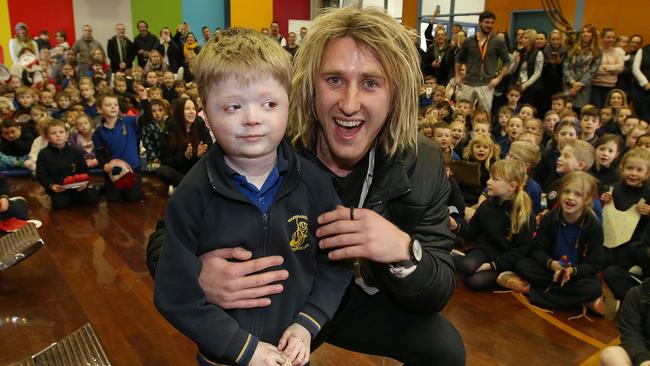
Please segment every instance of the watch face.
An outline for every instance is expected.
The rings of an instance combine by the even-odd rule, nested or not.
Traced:
[[[420,242],[416,239],[414,239],[413,242],[412,247],[412,251],[415,261],[419,262],[422,258],[422,248]]]

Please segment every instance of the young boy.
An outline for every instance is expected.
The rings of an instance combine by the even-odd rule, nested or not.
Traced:
[[[595,134],[600,127],[600,117],[599,110],[595,107],[589,106],[582,109],[580,119],[580,124],[581,132],[580,139],[586,141],[591,144],[595,147],[596,142],[599,137]]]
[[[95,91],[93,83],[88,79],[85,78],[80,81],[79,88],[83,102],[84,113],[94,118],[98,115],[98,112],[95,97]]]
[[[498,142],[499,141],[507,136],[507,132],[506,130],[508,121],[514,114],[514,110],[508,106],[504,106],[499,109],[498,118],[498,124],[493,124],[493,140]]]
[[[36,170],[36,177],[51,199],[53,209],[63,208],[75,203],[90,205],[98,204],[98,191],[87,183],[73,189],[65,189],[64,184],[65,178],[76,175],[87,174],[88,170],[84,157],[81,151],[73,147],[67,142],[68,132],[64,122],[56,119],[50,119],[43,123],[43,128],[48,140],[48,146],[40,151],[38,155]]]
[[[23,135],[20,125],[15,121],[11,119],[5,119],[2,123],[1,129],[0,154],[0,170],[15,168],[20,168],[28,157],[33,140],[33,136]]]
[[[150,103],[151,105],[151,121],[145,121],[144,126],[142,129],[142,143],[145,150],[145,155],[147,162],[146,171],[153,172],[157,170],[160,166],[160,143],[162,134],[165,132],[165,126],[167,117],[169,113],[169,104],[165,101],[157,99],[153,99]]]
[[[544,149],[549,141],[553,139],[554,132],[556,124],[561,120],[558,113],[552,110],[550,110],[545,113],[543,123],[544,132],[542,135],[542,150]]]
[[[443,153],[448,155],[454,160],[460,160],[460,156],[453,150],[452,134],[450,126],[451,125],[441,122],[432,126],[433,134],[433,138],[439,145]]]
[[[34,99],[35,94],[34,90],[27,86],[20,86],[16,91],[16,100],[17,104],[16,107],[16,111],[13,118],[17,118],[23,115],[29,115],[31,108],[34,103]]]
[[[113,202],[124,200],[130,202],[134,202],[142,200],[141,186],[139,146],[140,138],[140,130],[135,116],[121,116],[118,104],[118,97],[112,94],[108,94],[99,98],[97,105],[101,114],[101,125],[94,131],[92,139],[95,146],[96,156],[99,161],[99,167],[103,168],[105,175],[105,188],[107,200]],[[139,85],[138,93],[142,103],[148,105],[145,89]],[[123,175],[127,175],[127,184],[117,183],[114,179]]]
[[[455,107],[455,112],[463,116],[467,126],[467,124],[471,123],[471,116],[473,112],[472,107],[472,105],[470,101],[465,99],[460,99],[457,103]]]
[[[167,319],[199,346],[198,360],[201,365],[220,363],[243,365],[258,365],[271,358],[278,364],[304,365],[309,359],[310,341],[333,315],[350,280],[350,272],[342,266],[333,265],[319,248],[315,232],[318,215],[335,207],[338,199],[328,176],[307,160],[299,156],[283,138],[288,118],[288,91],[290,83],[290,56],[275,40],[251,30],[224,31],[218,41],[214,39],[200,52],[192,70],[204,97],[211,128],[217,138],[215,146],[191,169],[171,198],[166,209],[167,245],[160,258],[156,271],[154,298],[156,306]],[[262,309],[242,309],[227,311],[209,303],[199,283],[200,254],[221,247],[241,246],[253,252],[253,256],[283,255],[285,268],[293,275],[283,282],[284,292],[274,296],[271,305]],[[251,112],[258,117],[255,124],[249,123]],[[298,351],[290,356],[287,352],[294,348]]]
[[[170,71],[166,71],[163,76],[163,83],[162,87],[163,95],[164,99],[171,103],[175,99],[178,97],[174,88],[174,81],[175,83],[174,74]]]
[[[521,117],[524,122],[535,117],[536,114],[536,110],[532,105],[528,104],[522,104],[519,110],[519,116]]]
[[[506,96],[508,101],[506,106],[512,109],[514,114],[519,112],[519,104],[518,104],[521,97],[521,88],[518,86],[512,86],[507,92]]]
[[[561,150],[560,156],[557,161],[556,167],[556,171],[560,177],[551,183],[547,191],[547,208],[550,210],[555,207],[560,194],[559,190],[562,178],[569,173],[575,171],[583,171],[588,172],[591,168],[595,160],[595,149],[592,144],[582,140],[571,140]],[[602,208],[599,197],[594,197],[592,201],[594,212],[602,223]]]
[[[505,158],[509,151],[511,143],[517,140],[520,134],[524,132],[524,127],[523,120],[518,116],[512,116],[509,120],[506,127],[507,136],[497,143],[501,146],[501,158]]]
[[[551,110],[559,114],[565,109],[566,109],[566,97],[561,93],[555,93],[551,98]]]
[[[554,180],[558,178],[556,171],[557,160],[563,147],[570,141],[577,138],[577,128],[574,122],[567,121],[559,122],[555,127],[554,139],[548,148],[542,153],[542,157],[540,162],[535,170],[534,178],[541,186],[543,190],[546,190]]]
[[[59,92],[55,95],[55,102],[57,106],[56,110],[52,112],[52,118],[62,118],[63,114],[70,108],[71,104],[71,98],[67,90]]]

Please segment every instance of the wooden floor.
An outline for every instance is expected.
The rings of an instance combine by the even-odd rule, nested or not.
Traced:
[[[146,196],[144,203],[107,204],[103,198],[99,207],[50,211],[49,199],[37,183],[27,178],[14,178],[9,180],[16,194],[24,196],[30,204],[32,217],[43,221],[44,225],[39,231],[46,243],[45,247],[23,262],[0,273],[0,366],[29,356],[88,322],[92,324],[113,365],[194,365],[195,347],[160,317],[152,304],[152,280],[147,271],[144,259],[144,243],[164,211],[167,189],[156,177],[145,177],[143,186]],[[597,352],[604,347],[618,342],[618,332],[613,322],[593,316],[593,323],[586,319],[566,320],[577,313],[565,312],[549,314],[528,306],[524,298],[510,293],[472,293],[459,282],[454,296],[444,312],[463,335],[469,365],[597,365]],[[395,361],[381,357],[358,354],[325,344],[312,355],[312,366],[351,365],[400,365]]]

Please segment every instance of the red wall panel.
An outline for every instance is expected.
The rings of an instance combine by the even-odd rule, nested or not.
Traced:
[[[54,35],[57,30],[64,30],[67,35],[68,43],[72,46],[76,38],[72,0],[8,0],[8,7],[10,19],[10,23],[12,35],[16,33],[14,31],[16,23],[23,22],[28,26],[30,36],[34,37],[39,35],[42,30],[48,30],[50,34],[50,40],[53,45],[55,42]]]
[[[293,0],[273,0],[273,19],[279,22],[280,26],[280,32],[285,38],[288,34],[288,19],[306,20],[310,20],[310,1],[306,0],[301,0],[297,1]]]

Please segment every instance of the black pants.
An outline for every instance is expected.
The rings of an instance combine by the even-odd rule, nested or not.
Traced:
[[[156,172],[156,173],[167,185],[171,185],[175,187],[179,185],[185,175],[172,167],[167,165],[161,165]]]
[[[320,344],[326,341],[340,347],[353,351],[390,357],[398,360],[406,366],[419,366],[442,365],[446,366],[465,365],[466,359],[464,346],[461,336],[454,326],[441,313],[423,314],[409,313],[395,306],[383,290],[372,296],[368,295],[356,285],[351,285],[346,294],[342,304],[334,318],[326,324],[313,342],[312,349],[316,349]]]
[[[640,284],[644,277],[631,274],[624,268],[616,266],[610,266],[605,269],[604,274],[604,279],[607,285],[614,295],[615,298],[619,300],[623,300],[628,290]]]
[[[108,202],[117,202],[121,201],[132,202],[142,201],[141,184],[141,174],[139,171],[135,171],[136,177],[136,183],[134,187],[130,189],[118,189],[110,178],[106,173],[105,176],[105,191]]]
[[[477,272],[476,271],[483,263],[490,262],[494,259],[489,257],[486,252],[478,248],[472,250],[464,256],[454,256],[453,258],[456,269],[462,274],[465,285],[469,288],[475,291],[484,291],[497,287],[496,279],[499,272],[493,270],[489,270]]]
[[[607,101],[607,97],[609,93],[614,87],[596,86],[592,85],[591,89],[590,102],[593,105],[598,108],[602,108]]]
[[[638,84],[635,79],[634,84],[635,84],[632,90],[632,97],[634,104],[634,108],[636,113],[642,120],[649,121],[650,119],[650,91],[646,90],[642,87],[638,86]]]
[[[531,289],[529,295],[529,300],[534,304],[545,308],[558,309],[567,309],[579,307],[583,304],[596,299],[602,294],[600,283],[596,277],[590,278],[573,279],[568,282],[562,287],[557,283],[552,283],[553,276],[554,272],[529,258],[525,258],[518,261],[516,265],[516,272],[523,278],[531,283]]]
[[[28,213],[28,207],[26,201],[22,200],[9,200],[8,210],[0,213],[0,222],[11,218],[15,218],[23,220],[27,220],[29,218]]]
[[[50,195],[51,200],[53,209],[68,207],[72,204],[79,204],[92,205],[97,204],[99,197],[97,189],[93,187],[89,187],[79,192],[75,190],[69,190],[59,193],[54,193]]]

